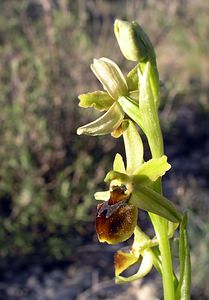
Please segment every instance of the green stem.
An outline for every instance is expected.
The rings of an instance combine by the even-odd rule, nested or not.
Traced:
[[[166,300],[175,300],[174,283],[173,276],[172,261],[169,241],[167,229],[167,221],[163,218],[151,213],[149,214],[155,230],[157,238],[159,242],[159,249],[161,254],[162,264],[162,278],[163,282],[164,298]]]
[[[168,221],[165,219],[156,215],[152,214],[151,216],[151,220],[153,224],[159,244],[159,249],[161,254],[162,262],[162,275],[164,295],[164,299],[167,300],[175,300],[175,296],[173,276],[173,272],[172,259],[171,255],[169,239],[168,234]],[[157,148],[154,146],[155,144],[150,145],[153,158],[158,158],[164,155],[163,146],[163,142],[161,130],[159,123],[158,124],[158,138],[159,136],[158,144],[161,146]],[[162,182],[160,178],[155,184],[153,188],[158,192],[162,194]]]
[[[157,238],[159,242],[159,249],[161,254],[162,264],[162,275],[164,295],[164,300],[175,300],[174,281],[173,269],[172,262],[169,239],[168,234],[168,230],[167,226],[168,224],[167,220],[161,217],[151,213],[149,213],[152,222],[156,233]],[[152,155],[153,158],[158,158],[164,155],[162,134],[159,122],[159,120],[155,125],[156,128],[152,134],[147,136]],[[153,189],[159,193],[162,193],[162,185],[161,180],[157,180],[153,186]],[[157,136],[157,141],[155,140]]]

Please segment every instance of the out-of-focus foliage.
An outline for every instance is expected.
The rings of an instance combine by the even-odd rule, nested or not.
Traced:
[[[95,186],[103,179],[105,170],[102,166],[107,158],[102,158],[99,167],[92,166],[92,156],[100,157],[102,145],[84,139],[82,141],[76,137],[77,120],[82,123],[84,116],[78,114],[76,97],[80,84],[84,89],[88,82],[85,73],[89,62],[81,63],[88,59],[88,50],[91,46],[91,42],[78,17],[69,9],[62,6],[66,3],[60,1],[60,5],[56,6],[49,1],[2,1],[0,5],[2,13],[0,17],[0,66],[1,70],[0,101],[1,108],[0,113],[1,126],[0,131],[0,211],[1,215],[0,238],[0,255],[18,255],[32,252],[37,248],[41,252],[60,258],[68,255],[79,238],[84,223],[93,219],[90,210]]]
[[[109,153],[117,143],[111,138],[104,139],[83,137],[77,137],[76,128],[92,119],[92,110],[77,110],[77,95],[92,90],[101,89],[88,67],[95,57],[105,56],[116,61],[125,72],[131,68],[122,56],[113,35],[113,23],[115,18],[135,20],[147,31],[156,48],[161,79],[163,83],[161,94],[162,120],[168,131],[176,118],[176,106],[196,104],[202,111],[209,112],[207,80],[209,70],[208,51],[209,6],[207,1],[186,0],[164,1],[151,0],[143,1],[134,0],[110,1],[80,0],[76,1],[66,0],[0,0],[0,119],[1,123],[0,134],[0,256],[15,256],[34,252],[38,249],[37,253],[58,258],[66,258],[74,248],[78,244],[92,232],[95,204],[93,196],[109,167]],[[194,253],[206,253],[207,245],[203,237],[200,248],[194,247]],[[193,222],[191,233],[191,239],[196,242],[198,233]],[[205,217],[201,233],[204,237],[209,225]],[[195,281],[199,287],[205,285],[197,273]],[[197,254],[205,261],[201,265],[205,265],[208,257]],[[197,201],[191,207],[195,211]],[[91,229],[87,231],[87,223]],[[97,161],[96,166],[91,163]]]

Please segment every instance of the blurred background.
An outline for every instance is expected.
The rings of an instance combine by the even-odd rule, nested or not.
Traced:
[[[183,210],[188,210],[193,272],[192,277],[192,291],[193,299],[208,299],[209,291],[209,203],[208,199],[209,169],[209,103],[208,99],[209,47],[209,2],[202,0],[146,0],[123,0],[119,1],[95,0],[0,0],[0,189],[0,300],[50,300],[121,299],[146,300],[161,299],[160,278],[153,272],[144,280],[125,285],[114,286],[114,275],[113,256],[115,251],[122,246],[109,246],[98,243],[94,227],[96,204],[93,196],[94,192],[104,188],[103,180],[106,173],[111,167],[112,160],[116,152],[123,153],[121,140],[110,137],[90,137],[76,135],[76,128],[95,118],[94,111],[78,108],[78,94],[102,88],[88,67],[93,59],[105,56],[115,61],[121,68],[125,74],[133,67],[132,63],[125,61],[120,51],[113,33],[113,23],[116,18],[138,21],[149,35],[156,49],[159,70],[162,83],[161,94],[160,115],[165,141],[165,151],[172,166],[171,170],[164,180],[164,192]],[[149,231],[150,226],[145,214],[140,212],[140,225]]]

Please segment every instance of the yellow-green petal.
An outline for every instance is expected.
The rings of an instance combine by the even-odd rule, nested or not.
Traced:
[[[111,107],[114,102],[114,100],[109,96],[107,92],[101,91],[93,91],[95,92],[85,93],[87,94],[82,94],[78,97],[80,101],[79,104],[79,106],[84,108],[88,108],[92,107],[100,111],[107,110]]]

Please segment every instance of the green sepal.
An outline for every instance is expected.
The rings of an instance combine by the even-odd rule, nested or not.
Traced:
[[[153,247],[157,245],[158,245],[158,240],[155,238],[151,239],[141,230],[139,226],[136,226],[135,230],[134,231],[134,241],[132,247],[132,252],[133,252],[135,256],[139,257],[140,253],[144,251],[145,249]]]
[[[153,263],[153,264],[159,273],[161,274],[162,270],[161,258],[158,246],[159,242],[155,236],[153,239],[151,239],[137,226],[134,231],[134,241],[132,247],[132,252],[133,252],[135,256],[139,257],[140,253],[144,253],[142,252],[146,249],[150,249],[152,255]]]
[[[126,156],[126,164],[127,162],[126,170],[127,174],[133,174],[142,163],[143,161],[143,157],[144,153],[143,144],[140,136],[134,124],[131,120],[127,120],[128,124],[128,128],[124,131],[123,136],[125,148]]]
[[[125,173],[126,173],[125,168],[124,162],[122,156],[118,153],[117,153],[114,160],[113,165],[113,170],[118,172]]]
[[[124,96],[128,94],[128,86],[126,81],[119,67],[111,60],[107,58],[103,57],[99,59],[94,59],[93,64],[91,64],[91,68],[96,77],[97,77],[102,84],[104,88],[112,98],[116,100],[119,96]]]
[[[187,215],[185,214],[183,218],[182,222],[180,225],[180,233],[179,248],[180,268],[180,274],[179,283],[176,292],[176,299],[179,300],[189,300],[190,298],[191,278],[191,267],[190,256],[189,241],[186,228],[187,224]]]
[[[117,102],[115,102],[106,113],[96,120],[92,122],[77,129],[77,134],[79,135],[84,134],[94,136],[99,135],[103,135],[108,134],[115,130],[121,123],[123,119],[124,115],[124,114],[120,106]]]
[[[108,172],[104,180],[106,183],[110,182],[114,180],[117,180],[121,182],[122,183],[130,183],[131,181],[131,179],[127,174],[111,170],[111,171]]]
[[[133,176],[133,185],[149,185],[155,181],[160,177],[164,175],[166,171],[167,171],[171,168],[170,164],[167,163],[167,158],[165,155],[158,159],[152,159],[142,164],[137,170]]]
[[[88,108],[92,107],[100,111],[107,110],[113,105],[114,101],[114,99],[109,96],[107,92],[101,91],[96,91],[88,93],[79,95],[79,97],[78,97],[80,101],[79,104],[79,106],[84,108]]]
[[[180,223],[181,221],[181,215],[171,201],[164,197],[158,193],[147,187],[141,186],[135,186],[131,196],[129,202],[139,208],[144,210],[158,215],[172,222],[176,223]]]
[[[141,113],[138,106],[134,101],[127,97],[119,97],[118,101],[120,105],[121,105],[124,112],[135,122],[141,127],[144,132],[143,127],[143,126]]]

